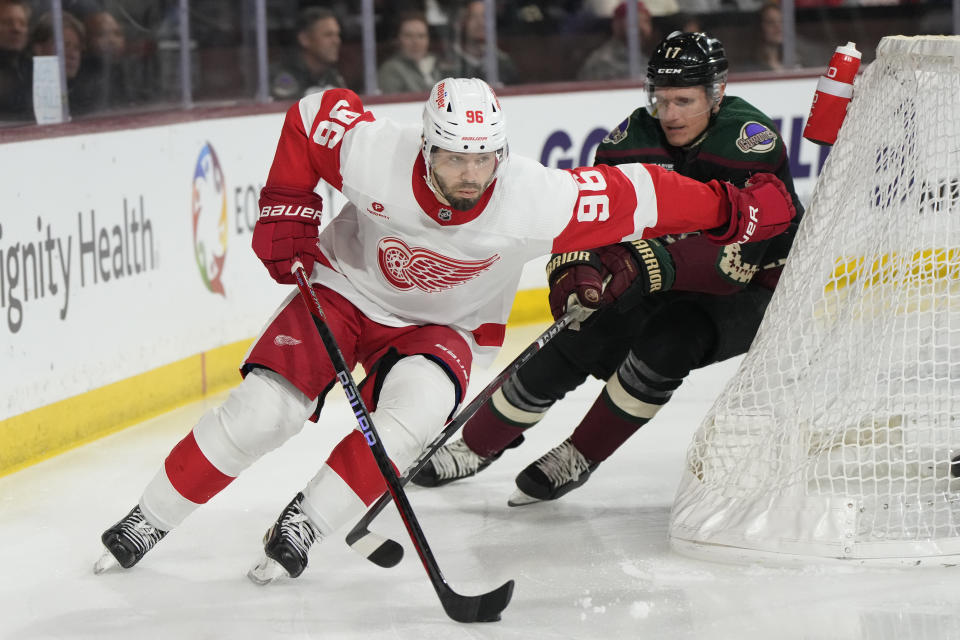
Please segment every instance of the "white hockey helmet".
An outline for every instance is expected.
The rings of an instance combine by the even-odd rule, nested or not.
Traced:
[[[505,120],[497,97],[488,84],[482,80],[474,78],[451,78],[447,77],[435,84],[425,104],[423,112],[423,139],[422,152],[429,176],[431,167],[430,152],[436,147],[452,152],[469,153],[480,153],[495,152],[497,157],[497,169],[494,175],[498,175],[508,155],[508,148],[505,129]]]

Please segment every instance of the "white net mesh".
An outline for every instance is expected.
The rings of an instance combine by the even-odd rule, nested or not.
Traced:
[[[960,37],[890,37],[880,43],[877,60],[857,79],[850,111],[821,176],[779,286],[748,355],[695,436],[688,453],[686,472],[674,508],[670,532],[675,547],[685,550],[869,559],[939,558],[960,553],[960,479],[951,479],[950,460],[960,452]]]

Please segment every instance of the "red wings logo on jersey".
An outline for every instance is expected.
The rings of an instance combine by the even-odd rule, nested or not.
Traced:
[[[421,247],[411,247],[397,237],[382,238],[378,245],[378,261],[382,272],[390,283],[398,289],[405,290],[416,288],[426,292],[439,292],[462,284],[475,278],[501,258],[497,254],[480,261],[458,260]]]

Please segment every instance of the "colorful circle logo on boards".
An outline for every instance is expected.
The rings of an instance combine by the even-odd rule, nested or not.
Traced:
[[[223,268],[227,249],[227,210],[226,187],[222,170],[214,149],[208,141],[200,152],[194,171],[192,189],[192,218],[194,254],[201,277],[206,287],[212,292],[225,296],[225,291],[222,281]]]

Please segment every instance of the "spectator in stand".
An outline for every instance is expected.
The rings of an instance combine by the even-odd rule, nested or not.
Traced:
[[[382,64],[378,72],[378,86],[383,93],[426,92],[440,79],[436,58],[429,51],[429,31],[425,14],[418,12],[410,12],[398,17],[396,39],[397,53]]]
[[[28,44],[30,8],[25,0],[0,0],[0,51],[22,53]]]
[[[69,110],[72,115],[82,115],[90,113],[96,108],[95,99],[96,87],[79,77],[85,49],[86,33],[84,25],[71,13],[64,11],[62,15],[63,29],[64,60]],[[39,17],[31,32],[30,49],[33,56],[56,56],[56,49],[52,15],[48,12]]]
[[[440,76],[487,78],[485,65],[486,45],[485,18],[485,4],[483,0],[471,0],[464,5],[457,20],[450,53],[441,66]],[[518,81],[518,74],[514,62],[505,52],[498,50],[496,54],[498,65],[499,81],[503,84],[512,84]]]
[[[331,88],[339,88],[346,87],[346,83],[337,67],[341,45],[340,26],[334,12],[324,8],[310,7],[302,11],[299,16],[297,38],[298,50],[290,60],[272,70],[270,86],[273,97],[280,100],[293,100]]]
[[[125,53],[126,41],[124,32],[120,25],[110,12],[104,10],[90,13],[84,17],[84,23],[87,33],[88,54],[114,58],[119,58]]]
[[[431,29],[446,27],[451,23],[451,17],[455,12],[455,7],[460,5],[459,0],[375,0],[375,7],[378,24],[382,24],[391,29],[399,27],[402,19],[409,14],[418,13],[422,15]]]
[[[762,5],[756,15],[758,24],[755,32],[758,36],[755,41],[752,58],[742,65],[743,70],[763,70],[782,71],[784,68],[782,56],[783,38],[782,22],[783,24],[782,12],[778,4],[772,2]]]
[[[28,43],[30,8],[25,0],[0,0],[0,122],[27,120],[31,118],[31,69],[25,52]]]
[[[779,3],[775,0],[771,0],[760,7],[755,14],[756,23],[753,32],[759,35],[755,43],[750,59],[740,65],[743,71],[784,71],[786,67],[783,62],[783,15]],[[796,43],[797,58],[795,68],[803,67],[805,59],[810,56],[804,52],[809,50],[809,44],[798,37]]]
[[[627,36],[628,32],[626,2],[621,2],[614,10],[611,22],[611,37],[587,57],[578,74],[578,80],[602,80],[623,79],[629,77],[629,54],[627,46]],[[637,1],[637,28],[641,52],[640,69],[646,68],[648,56],[645,52],[653,43],[653,27],[651,14],[643,3]]]
[[[99,10],[87,14],[84,19],[87,36],[86,42],[87,46],[78,82],[87,85],[91,110],[106,110],[126,106],[134,102],[132,89],[133,83],[126,61],[126,37],[123,29],[111,13],[103,10]]]

